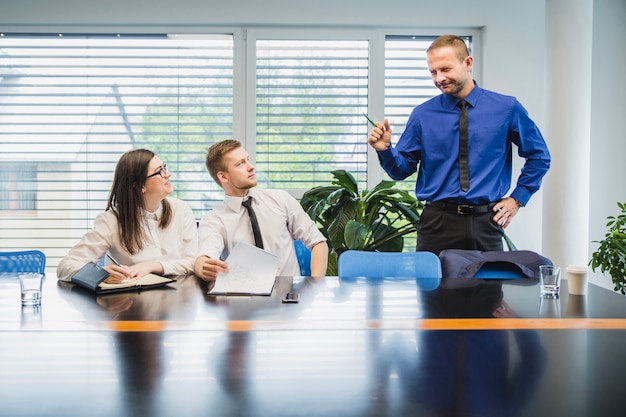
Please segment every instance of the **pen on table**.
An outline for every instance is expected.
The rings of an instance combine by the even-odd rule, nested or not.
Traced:
[[[122,265],[115,259],[109,254],[107,253],[106,255],[111,261],[117,265],[117,266],[122,267]]]
[[[363,114],[371,125],[375,127],[377,127],[376,123],[372,121],[366,113],[363,113]]]

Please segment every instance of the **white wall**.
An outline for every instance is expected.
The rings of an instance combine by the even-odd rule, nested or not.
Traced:
[[[626,84],[624,80],[624,69],[626,65],[626,0],[595,0],[593,16],[592,71],[591,122],[590,182],[589,217],[590,242],[589,257],[599,244],[592,242],[604,239],[606,217],[610,215],[619,215],[619,209],[615,202],[626,202],[626,130],[623,125],[626,118]],[[609,278],[597,272],[591,276],[593,282],[612,286]]]
[[[200,0],[161,1],[155,0],[19,0],[0,0],[0,32],[40,32],[45,31],[108,32],[115,30],[126,32],[165,31],[169,30],[199,32],[211,27],[254,26],[280,25],[285,27],[322,26],[333,28],[365,28],[381,26],[399,29],[432,28],[434,33],[451,32],[455,28],[480,28],[483,48],[479,53],[480,81],[482,87],[518,97],[542,130],[550,148],[558,150],[567,149],[563,138],[548,137],[548,103],[561,97],[545,97],[550,85],[563,74],[547,66],[550,60],[546,53],[557,51],[558,45],[545,46],[549,40],[546,28],[576,30],[568,19],[556,13],[547,14],[548,7],[569,8],[569,0],[450,0],[446,2],[411,0],[388,0],[384,2],[369,0],[323,0],[311,1],[283,0],[234,0],[230,1]],[[588,85],[592,74],[590,114],[576,114],[591,124],[589,141],[591,145],[589,196],[579,203],[589,206],[582,211],[585,225],[576,230],[589,230],[574,238],[581,239],[583,247],[591,246],[591,240],[602,238],[605,215],[615,214],[617,200],[626,201],[623,184],[625,169],[622,163],[625,144],[623,130],[616,125],[625,113],[624,94],[621,74],[626,56],[624,22],[626,18],[624,0],[576,0],[573,5],[583,11],[593,10],[592,31],[593,58],[591,71],[577,71],[570,85],[574,97],[579,85]],[[520,248],[539,251],[559,262],[569,262],[567,251],[558,243],[570,236],[561,235],[568,226],[562,219],[556,229],[557,237],[544,245],[544,223],[559,221],[557,215],[547,219],[543,214],[550,209],[565,211],[566,207],[544,207],[544,198],[541,190],[520,213],[507,231]],[[564,185],[571,181],[563,171],[558,169],[549,173],[546,181]],[[569,64],[574,66],[578,64],[574,58]],[[559,71],[568,71],[566,64]]]
[[[589,235],[588,223],[589,215],[589,175],[591,87],[593,17],[593,0],[548,0],[546,10],[547,20],[546,41],[547,47],[546,66],[548,77],[546,96],[548,121],[546,134],[552,139],[552,161],[550,171],[544,182],[544,200],[543,211],[545,226],[543,232],[544,249],[556,265],[587,265],[589,241],[580,237]]]
[[[587,264],[598,243],[592,242],[604,238],[606,216],[618,214],[617,201],[626,202],[626,187],[622,183],[626,173],[624,158],[626,154],[626,143],[621,123],[626,113],[626,85],[620,81],[626,60],[626,50],[623,46],[626,36],[626,1],[619,0],[546,0],[546,13],[547,27],[546,36],[547,52],[546,67],[548,118],[548,133],[552,138],[553,165],[545,181],[543,215],[545,226],[543,230],[544,253],[559,265]],[[592,282],[613,289],[610,278],[597,271],[590,274]]]

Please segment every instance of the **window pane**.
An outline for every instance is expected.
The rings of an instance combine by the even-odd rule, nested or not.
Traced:
[[[0,212],[5,211],[34,211],[36,208],[36,167],[28,163],[12,163],[0,162],[0,171],[2,174],[0,177]]]
[[[368,125],[362,114],[367,111],[368,77],[368,41],[344,41],[258,40],[256,44],[256,165],[261,183],[265,186],[287,189],[307,189],[316,185],[328,184],[332,170],[343,169],[350,171],[361,184],[365,184],[367,169],[366,162]]]
[[[0,38],[0,162],[4,173],[8,162],[21,161],[31,167],[33,175],[13,168],[13,182],[1,182],[0,248],[17,249],[37,247],[48,255],[48,265],[53,267],[91,226],[96,215],[105,209],[115,165],[122,153],[133,148],[148,148],[157,153],[173,173],[174,196],[189,201],[198,217],[214,200],[221,200],[222,194],[206,172],[204,158],[209,144],[232,136],[233,114],[233,35],[185,36],[163,34],[147,36],[32,36],[6,35]],[[20,214],[10,210],[27,208],[36,212]]]

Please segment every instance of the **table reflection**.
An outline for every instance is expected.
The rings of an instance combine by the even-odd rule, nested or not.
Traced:
[[[166,333],[159,331],[165,329],[165,325],[157,326],[150,331],[140,327],[135,331],[115,331],[111,333],[112,348],[120,384],[112,384],[111,389],[106,395],[118,394],[121,401],[119,415],[125,415],[130,417],[158,415],[158,405],[167,364],[164,338]],[[197,287],[192,276],[184,276],[170,286],[139,292],[125,292],[96,295],[78,286],[59,281],[59,294],[68,300],[91,320],[116,322],[153,321],[157,323],[166,320],[192,320],[195,309],[194,303]],[[112,331],[116,329],[119,324],[111,324]],[[100,309],[93,309],[94,302]]]
[[[252,325],[249,321],[266,319],[270,320],[284,309],[290,309],[289,320],[296,320],[314,299],[317,287],[323,280],[308,277],[296,281],[291,277],[278,277],[271,295],[267,296],[226,296],[209,294],[212,283],[201,283],[203,298],[208,305],[216,305],[220,307],[219,312],[229,324],[229,329],[219,335],[208,353],[207,362],[219,384],[223,394],[215,404],[223,415],[256,415],[258,410],[254,411],[263,402],[262,393],[264,388],[261,384],[269,385],[270,381],[259,381],[257,370],[258,332],[253,331]],[[296,292],[301,296],[298,304],[282,304],[283,295],[291,291]]]
[[[588,317],[587,308],[587,295],[577,295],[569,294],[567,302],[567,317],[576,317],[583,318]]]
[[[0,349],[0,401],[7,415],[40,415],[165,416],[173,415],[266,416],[283,417],[308,416],[509,416],[565,415],[573,417],[612,416],[608,408],[622,407],[619,394],[624,372],[620,350],[624,343],[623,319],[626,315],[624,297],[591,286],[589,296],[578,298],[562,294],[560,312],[553,318],[542,318],[538,286],[533,282],[441,280],[440,285],[424,286],[414,279],[355,280],[349,283],[330,276],[318,281],[297,277],[280,277],[271,297],[232,297],[207,295],[207,284],[194,277],[183,277],[167,288],[99,296],[74,288],[72,284],[48,281],[41,310],[31,317],[20,307],[17,281],[0,282],[0,295],[5,309]],[[300,293],[300,304],[282,304],[282,295],[292,289]],[[37,403],[28,402],[36,391]]]
[[[387,338],[381,350],[379,371],[382,381],[389,381],[389,374],[397,377],[406,402],[438,416],[503,416],[514,415],[530,398],[537,386],[545,366],[546,353],[540,342],[539,334],[533,330],[484,330],[480,331],[462,330],[419,331],[411,341],[406,334],[398,332]],[[433,291],[419,292],[417,296],[422,305],[424,318],[498,318],[517,317],[503,298],[501,282],[496,281],[463,287],[447,288],[443,285]],[[380,387],[377,396],[383,395],[385,387]]]

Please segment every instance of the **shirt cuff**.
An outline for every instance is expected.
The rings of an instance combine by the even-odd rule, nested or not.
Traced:
[[[512,198],[518,203],[518,206],[523,207],[527,204],[531,196],[528,192],[522,189],[518,188],[513,191],[510,196]]]

